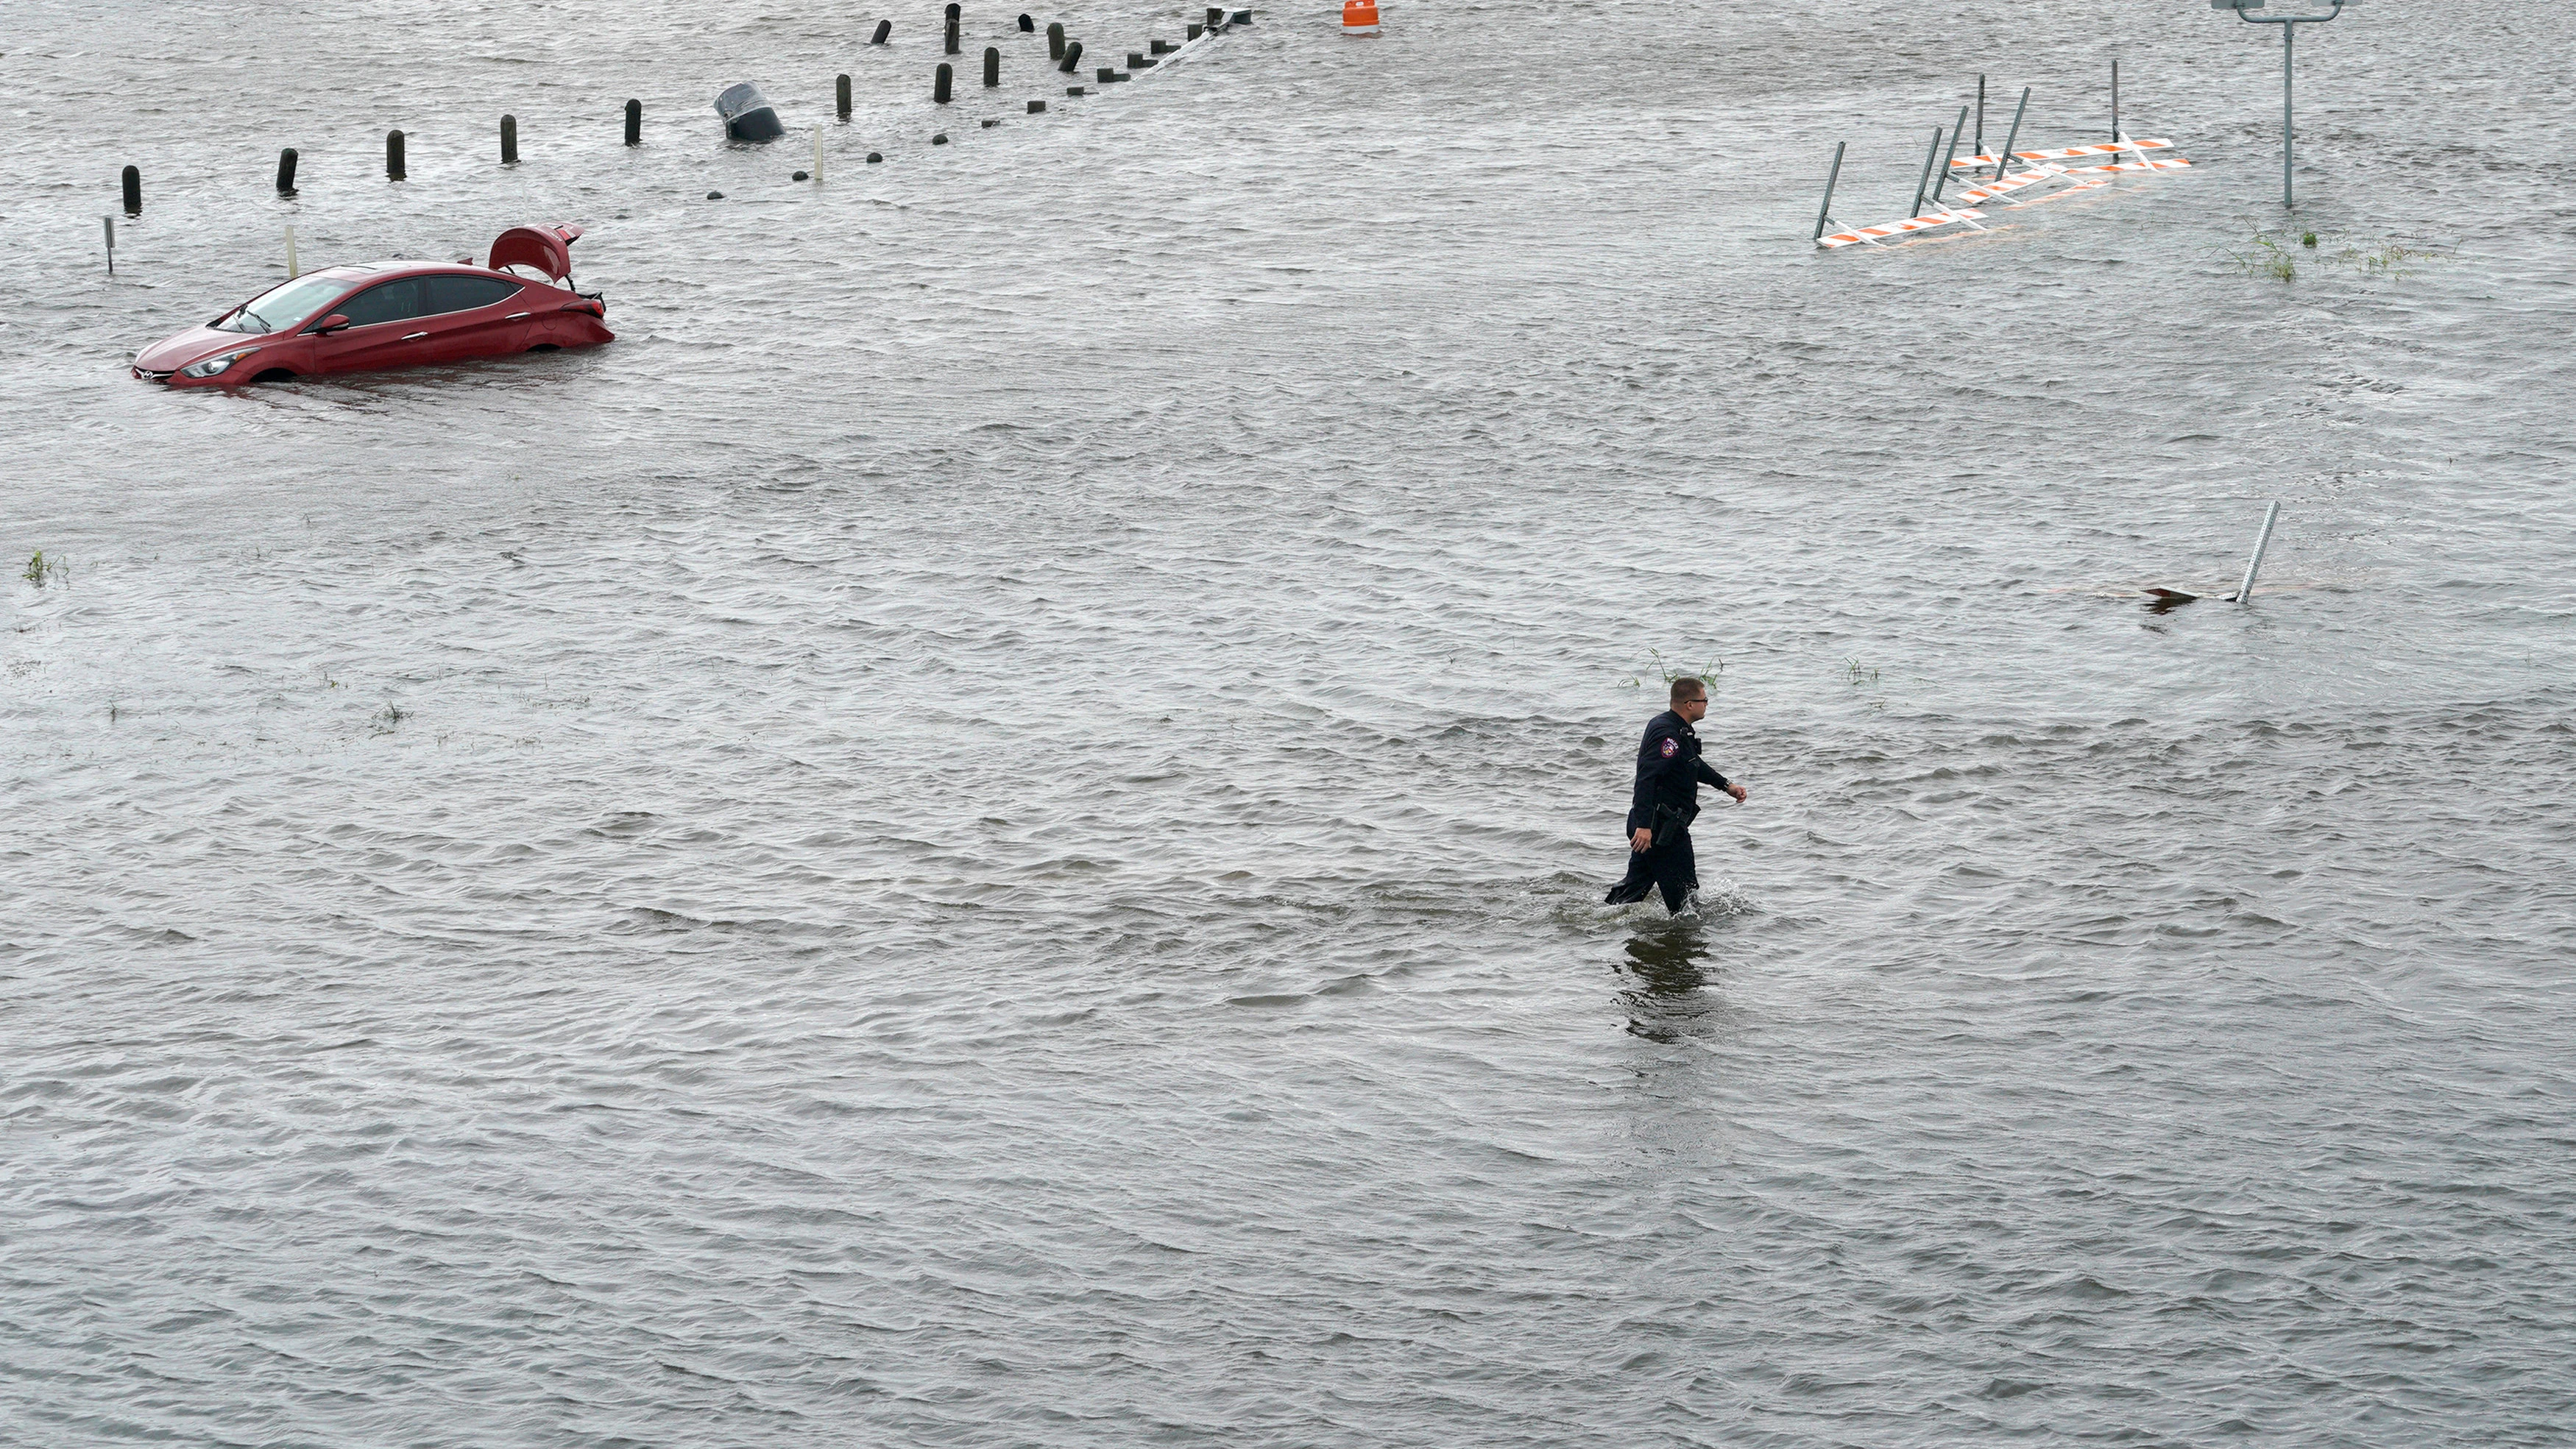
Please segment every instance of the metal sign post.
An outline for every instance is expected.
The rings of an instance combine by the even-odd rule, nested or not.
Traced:
[[[2322,15],[2276,16],[2256,16],[2246,12],[2264,7],[2266,0],[2209,0],[2213,9],[2234,11],[2244,23],[2281,25],[2283,40],[2283,203],[2285,208],[2294,208],[2293,164],[2294,152],[2293,61],[2296,26],[2302,24],[2331,22],[2357,0],[2334,0],[2330,11]]]

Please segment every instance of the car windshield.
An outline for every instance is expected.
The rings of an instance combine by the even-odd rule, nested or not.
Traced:
[[[301,321],[348,289],[349,279],[315,274],[293,280],[259,296],[216,326],[221,330],[248,333],[266,333]]]

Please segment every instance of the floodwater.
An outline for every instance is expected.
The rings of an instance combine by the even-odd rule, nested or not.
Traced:
[[[2277,36],[2180,6],[1399,4],[1376,40],[1344,39],[1324,7],[1275,13],[1114,94],[1071,100],[1006,14],[973,8],[957,105],[929,104],[938,11],[807,8],[27,2],[0,43],[9,274],[0,351],[0,1443],[245,1446],[2563,1444],[2576,1437],[2576,999],[2576,570],[2570,570],[2570,95],[2534,62],[2576,44],[2563,6],[2363,7],[2300,38],[2304,227],[2286,283],[2236,260],[2279,226]],[[511,222],[585,221],[577,258],[620,340],[595,351],[221,394],[147,388],[122,360],[280,278],[289,222],[304,263],[475,252]],[[2116,53],[2125,121],[2201,164],[2015,212],[1978,237],[1819,256],[1807,243],[1830,143],[1848,139],[1840,219],[1899,216],[1930,134],[1991,75],[1990,136],[2033,85],[2023,147],[2099,140]],[[1670,668],[1715,666],[1710,758],[1754,793],[1702,820],[1703,915],[1607,910],[1632,746]],[[2286,508],[2255,603],[2146,611],[2143,587],[2226,591],[2270,499]],[[722,146],[708,101],[757,79],[797,133],[763,152]],[[1112,5],[1060,17],[1107,61],[1195,14]],[[107,278],[99,222],[129,161],[147,189]],[[301,197],[270,192],[279,146],[302,149]],[[405,128],[411,179],[383,181],[378,146]],[[524,164],[493,163],[500,112],[517,114]]]

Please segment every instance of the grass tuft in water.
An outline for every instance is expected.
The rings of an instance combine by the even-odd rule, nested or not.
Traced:
[[[2281,244],[2280,239],[2268,232],[2258,230],[2251,234],[2249,250],[2229,250],[2229,257],[2250,276],[2267,276],[2286,283],[2297,276],[2297,267],[2291,255]]]
[[[2415,270],[2415,264],[2441,255],[2431,249],[2415,248],[2391,242],[2372,248],[2348,247],[2336,257],[2368,275],[2405,276]]]
[[[1660,679],[1667,688],[1678,678],[1695,677],[1712,686],[1725,667],[1722,660],[1714,658],[1707,664],[1696,670],[1672,667],[1658,649],[1650,649],[1651,667],[1632,676],[1627,682],[1631,688],[1643,688],[1647,677],[1652,676]]]
[[[2226,249],[2225,256],[2247,274],[2289,283],[2299,275],[2299,264],[2289,243],[2294,236],[2299,250],[2313,253],[2312,262],[2348,266],[2367,276],[2397,278],[2412,274],[2421,262],[2449,255],[2442,249],[2390,241],[2343,245],[2331,251],[2323,249],[2325,238],[2315,231],[2275,232],[2257,228],[2250,233],[2245,246]]]
[[[42,550],[36,550],[22,572],[22,577],[39,589],[46,587],[49,581],[58,579],[68,587],[70,574],[67,564],[60,560],[49,560]]]

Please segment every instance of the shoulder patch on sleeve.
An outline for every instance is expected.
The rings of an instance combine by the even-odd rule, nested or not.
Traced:
[[[1678,754],[1680,746],[1677,739],[1667,735],[1661,742],[1660,751],[1664,757],[1670,758]]]

